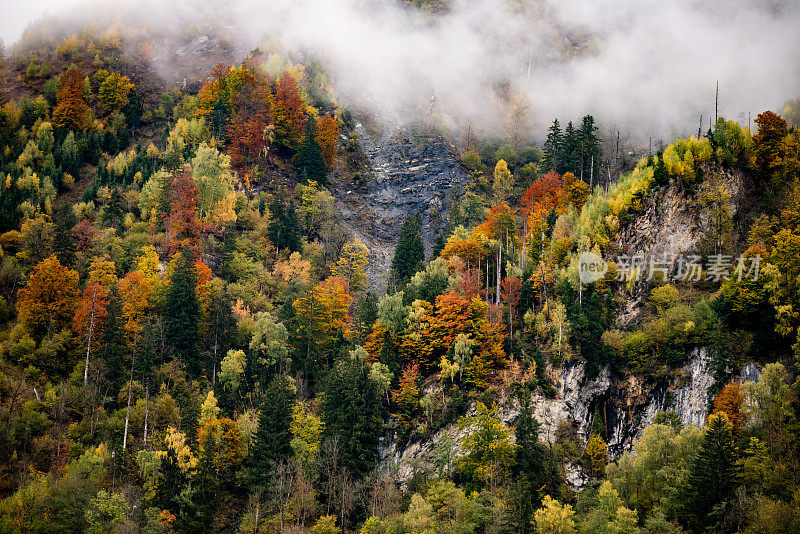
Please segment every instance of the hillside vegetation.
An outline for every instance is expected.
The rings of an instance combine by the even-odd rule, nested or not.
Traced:
[[[519,95],[507,98],[506,137],[493,138],[448,131],[471,183],[452,190],[432,255],[426,257],[420,213],[408,214],[399,233],[386,294],[378,295],[367,282],[368,248],[348,233],[334,202],[333,188],[359,189],[370,177],[352,113],[340,105],[320,65],[271,50],[253,50],[240,63],[208,65],[201,81],[168,86],[130,49],[133,41],[146,56],[148,39],[112,29],[99,33],[90,27],[59,42],[24,43],[2,65],[3,104],[0,121],[0,532],[340,532],[387,533],[480,532],[800,532],[800,381],[796,381],[800,333],[800,133],[772,110],[757,115],[754,132],[721,116],[704,136],[680,139],[640,158],[610,155],[590,114],[562,128],[555,120],[541,149],[527,136],[528,105]],[[557,397],[557,381],[568,366],[582,361],[590,378],[603,371],[662,385],[677,377],[695,349],[708,350],[716,382],[705,427],[684,426],[672,411],[658,413],[631,450],[610,458],[604,419],[596,416],[586,437],[564,422],[554,436],[541,436],[532,397]],[[653,198],[667,191],[679,192],[699,230],[694,248],[656,273],[648,257],[634,266],[622,237]],[[432,440],[444,428],[456,429],[454,441],[437,441],[435,466],[401,480],[388,448]],[[580,257],[588,251],[602,258],[609,270],[593,283],[582,280]],[[577,466],[589,481],[579,493],[567,482],[566,465]],[[513,427],[500,419],[499,405],[512,401],[521,408]],[[761,371],[757,382],[736,380],[743,364],[754,362]],[[442,2],[421,2],[427,10],[445,9]],[[797,100],[782,113],[797,118]],[[631,302],[637,313],[620,319]]]

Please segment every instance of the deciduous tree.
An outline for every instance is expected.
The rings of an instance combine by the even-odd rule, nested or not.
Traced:
[[[86,128],[87,124],[87,119],[88,107],[84,99],[84,80],[83,76],[78,68],[73,66],[66,71],[61,77],[60,82],[60,87],[57,93],[57,104],[53,112],[54,123],[58,126],[72,130],[82,130]]]
[[[55,256],[51,256],[35,266],[27,285],[19,291],[17,302],[17,309],[20,321],[37,339],[47,334],[57,332],[71,322],[79,293],[77,272],[62,266]]]

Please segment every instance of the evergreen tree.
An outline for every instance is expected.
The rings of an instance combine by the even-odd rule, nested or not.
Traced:
[[[697,456],[694,460],[689,477],[689,494],[686,500],[686,519],[688,524],[698,531],[707,529],[716,530],[715,526],[723,519],[727,503],[733,496],[735,490],[738,486],[741,466],[738,462],[736,445],[733,434],[733,427],[726,413],[718,412],[710,415]]]
[[[392,270],[395,276],[395,280],[402,283],[407,281],[421,268],[425,258],[424,246],[421,233],[422,221],[421,213],[418,212],[413,214],[409,214],[404,221],[395,251],[392,263]]]
[[[181,358],[187,366],[190,373],[196,376],[201,372],[197,346],[198,334],[199,307],[197,295],[197,276],[192,255],[188,250],[184,250],[178,257],[174,270],[169,282],[164,305],[164,317],[166,338],[170,344],[174,355]]]
[[[67,267],[73,267],[76,261],[76,246],[72,234],[72,230],[77,221],[74,214],[68,205],[65,204],[60,208],[55,216],[56,225],[54,235],[53,249],[57,256],[60,263]]]
[[[102,216],[103,223],[110,227],[119,229],[123,221],[124,213],[124,209],[122,195],[118,187],[111,190],[109,201],[103,209]]]
[[[669,176],[664,160],[663,156],[663,152],[658,152],[657,157],[657,161],[655,165],[654,172],[654,182],[659,186],[668,185],[669,181]]]
[[[181,503],[180,495],[188,483],[188,478],[181,468],[179,464],[176,452],[171,447],[167,447],[166,456],[161,462],[160,474],[152,504],[162,510],[169,510],[173,515],[177,515],[180,511]]]
[[[107,314],[103,324],[103,330],[100,340],[100,354],[106,365],[108,379],[112,385],[112,390],[116,391],[128,378],[128,366],[126,362],[127,346],[125,339],[123,327],[124,320],[122,316],[122,300],[116,286],[109,291]]]
[[[310,116],[306,123],[305,134],[304,138],[297,156],[297,165],[298,173],[303,176],[308,180],[313,180],[323,184],[325,183],[327,171],[326,165],[319,145],[316,139],[317,135],[316,121]]]
[[[291,443],[292,437],[291,431],[292,415],[292,410],[295,398],[295,390],[291,379],[285,375],[278,375],[271,382],[264,395],[259,414],[258,429],[254,437],[255,442],[250,455],[251,468],[250,473],[251,485],[266,485],[271,472],[278,462],[289,459],[292,453]]]
[[[591,114],[583,117],[580,129],[578,131],[578,137],[580,149],[580,164],[579,166],[580,178],[588,183],[591,177],[598,176],[598,170],[601,160],[600,141],[596,133],[598,129]]]
[[[563,140],[562,132],[557,117],[550,128],[543,149],[544,152],[542,160],[543,170],[545,172],[557,170],[559,157]]]
[[[80,158],[79,149],[73,131],[69,131],[64,140],[61,146],[61,166],[64,172],[76,177],[80,169]]]
[[[232,225],[225,227],[223,235],[223,242],[221,254],[222,258],[221,267],[221,277],[227,282],[234,282],[234,274],[232,271],[232,262],[234,258],[234,253],[238,251],[237,242],[237,233],[236,228]]]
[[[377,458],[377,448],[382,427],[381,420],[381,399],[377,384],[369,378],[370,367],[359,355],[341,358],[328,377],[322,409],[322,416],[324,424],[324,439],[337,439],[342,456],[343,462],[354,476],[360,477],[368,473]]]
[[[294,204],[290,201],[287,207],[284,205],[282,192],[274,196],[269,208],[272,217],[272,221],[268,228],[268,236],[278,250],[289,248],[292,251],[301,251],[302,247],[300,230]]]
[[[557,160],[557,172],[561,174],[568,172],[575,174],[579,173],[580,147],[580,142],[579,133],[575,129],[571,120],[565,129],[563,137],[563,142]]]
[[[510,508],[509,521],[514,532],[528,533],[533,531],[531,520],[533,513],[541,504],[540,488],[544,485],[544,467],[545,451],[538,441],[539,431],[539,425],[534,416],[529,395],[526,391],[521,401],[521,409],[520,416],[515,429],[516,445],[516,461],[514,467],[514,482],[510,489]]]
[[[210,359],[209,366],[212,370],[212,377],[216,378],[220,362],[226,353],[234,338],[236,322],[231,307],[231,300],[226,285],[218,280],[210,282],[206,300],[203,305],[204,312],[200,327],[204,351]]]
[[[516,454],[515,474],[518,478],[522,477],[527,479],[533,489],[540,485],[540,478],[543,468],[544,452],[539,442],[539,422],[535,419],[529,395],[525,395],[522,400],[520,416],[515,429],[515,435],[517,447]],[[538,508],[538,498],[535,503]]]

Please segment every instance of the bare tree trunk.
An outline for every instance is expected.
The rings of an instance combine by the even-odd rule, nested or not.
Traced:
[[[500,300],[500,286],[501,276],[502,254],[502,240],[501,238],[498,249],[497,264],[496,283],[495,304],[499,306]]]
[[[86,386],[88,379],[88,373],[90,354],[91,342],[93,335],[94,316],[95,312],[96,294],[96,286],[93,293],[92,307],[91,311],[89,331],[88,335],[87,344],[87,348],[85,364],[84,373],[84,386]]]
[[[214,355],[213,361],[212,378],[212,385],[216,385],[216,367],[217,363],[218,345],[218,318],[217,320],[217,326],[215,326],[215,330]],[[218,317],[218,312],[216,316]]]
[[[148,425],[149,403],[149,383],[146,387],[146,399],[145,410],[144,429],[143,442],[143,446],[146,445],[148,430]]]
[[[123,451],[127,450],[126,449],[127,443],[127,439],[129,424],[129,418],[131,401],[132,389],[132,384],[134,367],[135,357],[135,348],[132,355],[131,369],[130,374],[128,393],[126,414],[124,432],[123,447]]]

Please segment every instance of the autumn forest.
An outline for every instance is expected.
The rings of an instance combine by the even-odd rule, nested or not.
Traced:
[[[443,119],[436,95],[414,121],[390,126],[340,95],[322,53],[297,54],[268,38],[240,54],[231,35],[202,26],[185,29],[187,42],[218,43],[195,56],[198,66],[170,82],[153,67],[161,37],[117,22],[70,26],[44,16],[0,51],[0,533],[123,533],[239,532],[244,533],[771,533],[800,532],[800,377],[800,137],[800,99],[782,101],[743,118],[722,116],[658,138],[609,125],[601,109],[560,117],[511,85],[495,87],[492,127]],[[372,212],[376,190],[399,172],[424,173],[443,162],[451,166],[420,190],[397,183],[391,222]],[[432,18],[448,10],[448,2],[414,1],[401,6]],[[398,153],[394,164],[376,163],[379,150]],[[585,258],[596,258],[597,275],[589,279]],[[588,53],[575,43],[564,55]]]

